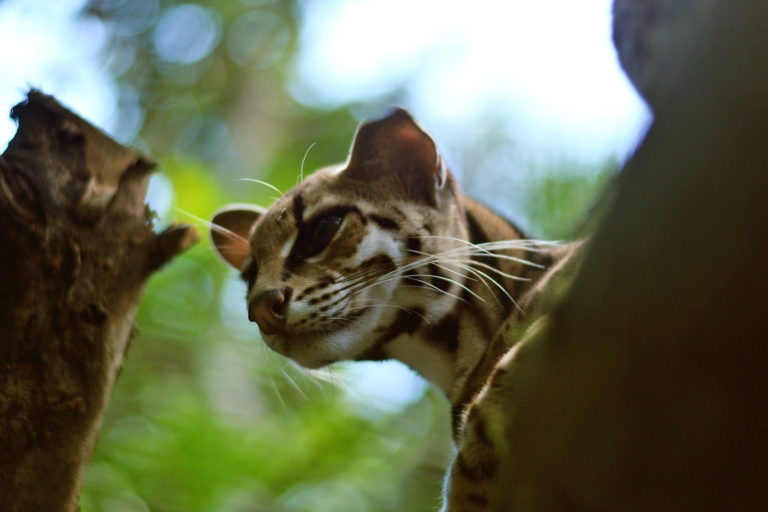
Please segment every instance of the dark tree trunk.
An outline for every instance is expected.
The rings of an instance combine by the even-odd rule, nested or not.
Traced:
[[[154,164],[144,156],[117,143],[57,103],[53,98],[34,91],[11,111],[18,124],[18,132],[0,158],[0,384],[0,506],[7,511],[76,511],[82,478],[97,436],[106,403],[133,332],[134,317],[144,284],[152,272],[197,240],[192,228],[175,225],[157,236],[152,230],[149,214],[144,202],[148,178]]]
[[[613,199],[588,249],[580,274],[539,337],[521,349],[511,381],[510,415],[506,430],[507,446],[495,511],[553,511],[768,510],[768,64],[768,9],[763,1],[713,0],[705,16],[681,16],[677,21],[701,19],[698,30],[675,31],[673,27],[645,27],[634,33],[636,54],[621,57],[649,95],[656,119],[646,139],[614,185]],[[647,74],[631,60],[655,54],[670,61],[656,68],[675,69],[675,76]],[[664,9],[653,8],[675,0],[616,0],[624,8],[660,14]],[[679,33],[695,33],[696,39],[685,52],[672,44]],[[664,25],[665,18],[650,16],[645,22]]]

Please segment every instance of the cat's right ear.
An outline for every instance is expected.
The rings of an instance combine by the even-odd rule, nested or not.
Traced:
[[[436,195],[446,182],[447,170],[443,164],[434,141],[415,121],[407,111],[401,108],[394,108],[386,116],[362,123],[356,133],[346,168],[343,172],[345,177],[367,183],[373,183],[379,180],[395,177],[404,185],[404,189],[419,198],[424,198],[433,205],[436,201]]]
[[[211,225],[211,239],[216,253],[227,263],[237,269],[241,269],[244,261],[250,253],[249,239],[251,228],[258,218],[265,210],[254,205],[244,204],[231,204],[217,211],[214,215]]]

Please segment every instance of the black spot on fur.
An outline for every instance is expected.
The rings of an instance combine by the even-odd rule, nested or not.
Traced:
[[[463,452],[460,451],[456,459],[456,466],[459,473],[465,479],[476,483],[485,480],[491,479],[495,476],[497,466],[496,462],[492,457],[487,459],[470,464],[466,459]]]
[[[457,314],[452,313],[443,317],[439,323],[431,325],[427,331],[426,335],[430,341],[434,342],[438,346],[449,352],[453,353],[457,350],[459,343],[458,335],[459,333],[459,323]]]
[[[410,269],[403,274],[402,279],[404,285],[409,286],[425,286],[423,281],[417,277],[418,274],[415,269]]]
[[[395,270],[396,266],[392,258],[387,255],[381,254],[368,259],[362,262],[360,266],[361,269],[369,268],[375,266],[381,266],[382,274],[390,271]]]
[[[482,244],[491,241],[482,226],[472,214],[467,209],[465,216],[469,230],[470,241],[475,244]],[[480,255],[474,254],[472,259],[483,263],[492,267],[495,271],[490,271],[485,273],[499,285],[500,289],[504,289],[504,284],[501,271],[500,259],[495,256],[487,255]],[[507,300],[500,300],[500,304],[504,306],[503,314],[506,315],[510,310],[512,306],[511,301]],[[520,232],[511,222],[507,221],[516,231]],[[502,299],[500,290],[496,296]]]
[[[412,235],[407,238],[406,243],[406,247],[408,252],[416,254],[421,251],[421,240],[416,236]]]
[[[447,292],[450,287],[451,282],[443,278],[443,277],[439,270],[438,266],[434,263],[430,263],[428,266],[428,272],[431,276],[431,284],[436,287],[443,292]]]
[[[469,493],[465,495],[465,501],[473,504],[479,507],[487,507],[488,503],[488,499],[484,495],[477,493]]]
[[[326,293],[321,296],[315,297],[314,297],[308,301],[309,306],[310,305],[316,305],[322,302],[326,302],[336,294],[334,293]],[[330,304],[327,304],[323,307],[326,308],[330,306]],[[320,309],[323,310],[323,308]]]
[[[482,420],[477,420],[474,424],[474,433],[477,440],[487,445],[491,445],[487,432],[487,427],[486,423]]]
[[[399,226],[397,222],[390,218],[374,214],[370,214],[369,218],[380,227],[387,230],[398,230]]]
[[[395,319],[386,330],[379,335],[371,348],[358,357],[357,360],[381,360],[386,358],[384,347],[388,342],[400,335],[406,333],[411,334],[417,330],[422,323],[424,310],[420,309],[414,309],[412,310],[401,310]]]
[[[536,279],[535,275],[542,272],[541,268],[529,265],[523,265],[519,277],[527,280],[521,280],[514,283],[512,291],[513,297],[520,297],[528,290]],[[551,254],[546,252],[539,253],[531,253],[527,258],[532,262],[545,268],[549,268],[552,265],[553,259]]]
[[[296,301],[300,300],[305,297],[312,294],[315,290],[315,286],[310,286],[306,288],[296,297]]]
[[[468,291],[465,288],[461,293],[462,300],[467,304],[473,305],[476,307],[466,308],[464,311],[468,314],[474,315],[477,319],[477,323],[483,331],[483,335],[485,339],[492,339],[495,333],[489,311],[480,304],[478,303],[479,299]]]
[[[303,216],[304,208],[303,199],[300,194],[296,194],[293,198],[293,211],[296,221],[297,227],[300,227],[303,221]]]
[[[462,423],[464,415],[465,408],[462,401],[462,403],[453,403],[451,410],[451,423],[453,438],[458,446],[460,439],[460,428],[462,427]]]

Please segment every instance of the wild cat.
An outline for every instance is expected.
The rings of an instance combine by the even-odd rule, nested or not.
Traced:
[[[317,368],[342,360],[400,360],[441,389],[452,406],[453,435],[458,451],[446,478],[443,512],[486,511],[497,464],[493,427],[504,392],[493,380],[506,371],[519,341],[523,338],[557,277],[565,272],[576,246],[530,241],[518,227],[481,204],[463,195],[429,135],[403,109],[395,109],[383,118],[363,123],[357,130],[347,162],[316,171],[265,210],[251,205],[229,205],[214,215],[211,236],[218,255],[239,271],[248,285],[247,306],[249,320],[256,322],[268,347],[308,368]]]

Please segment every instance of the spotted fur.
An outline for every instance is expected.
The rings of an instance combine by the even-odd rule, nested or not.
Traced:
[[[521,230],[483,205],[463,196],[430,137],[400,108],[383,118],[363,124],[357,131],[347,163],[318,170],[265,210],[240,204],[227,207],[214,216],[213,243],[222,258],[237,269],[248,283],[248,317],[259,324],[264,341],[274,350],[311,369],[342,360],[401,360],[440,388],[452,405],[454,439],[459,450],[446,482],[444,511],[486,511],[490,484],[497,468],[492,429],[494,409],[482,405],[499,403],[496,381],[513,358],[515,341],[521,337],[543,289],[571,248],[527,240]]]

